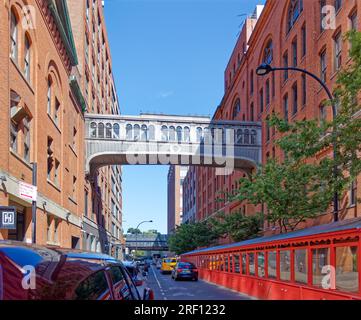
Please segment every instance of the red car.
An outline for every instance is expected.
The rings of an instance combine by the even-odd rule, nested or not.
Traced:
[[[0,300],[154,300],[154,295],[151,289],[145,288],[141,297],[129,273],[121,262],[108,255],[33,245],[11,241],[0,241]]]

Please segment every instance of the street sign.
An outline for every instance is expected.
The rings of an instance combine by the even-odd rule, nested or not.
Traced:
[[[16,228],[16,223],[17,219],[16,212],[16,208],[14,207],[6,207],[0,206],[0,229],[4,229],[15,230]]]
[[[19,193],[20,197],[27,200],[36,201],[37,199],[37,187],[33,185],[25,183],[26,182],[19,182]]]

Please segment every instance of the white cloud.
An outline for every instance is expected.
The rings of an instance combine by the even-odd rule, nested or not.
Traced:
[[[162,91],[158,93],[157,97],[163,99],[165,99],[173,95],[174,93],[174,91],[172,90],[170,91]]]

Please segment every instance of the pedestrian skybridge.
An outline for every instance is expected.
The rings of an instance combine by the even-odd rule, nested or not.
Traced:
[[[241,169],[249,172],[261,163],[261,144],[262,134],[261,123],[255,122],[248,122],[217,120],[212,120],[208,117],[192,116],[181,116],[157,114],[143,114],[137,116],[85,114],[86,132],[86,173],[91,177],[99,167],[110,165],[186,165],[192,165],[211,166],[221,168],[218,174],[230,174],[235,169]]]

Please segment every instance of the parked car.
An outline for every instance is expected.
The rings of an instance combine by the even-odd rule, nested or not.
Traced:
[[[167,273],[171,273],[177,262],[176,258],[163,258],[162,260],[161,269],[161,273],[163,274]]]
[[[155,298],[151,289],[145,288],[141,297],[132,278],[123,263],[106,254],[93,253],[43,246],[33,245],[12,241],[0,241],[0,300],[143,300],[151,300]]]
[[[196,281],[198,281],[198,271],[195,265],[191,263],[185,262],[178,262],[175,266],[175,267],[172,271],[172,279],[176,280],[176,281],[180,279],[190,279]]]
[[[157,269],[161,269],[162,261],[160,260],[159,259],[156,263],[156,267]]]

